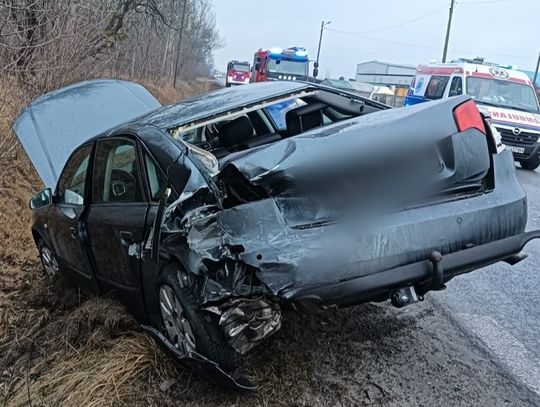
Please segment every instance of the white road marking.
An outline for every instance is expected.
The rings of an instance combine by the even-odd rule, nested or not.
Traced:
[[[533,391],[540,395],[540,360],[531,352],[515,337],[499,324],[495,319],[486,316],[462,313],[458,313],[457,316],[467,329],[480,339],[508,368],[513,375],[514,375]]]

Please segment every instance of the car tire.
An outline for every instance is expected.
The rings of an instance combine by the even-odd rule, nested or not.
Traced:
[[[196,298],[191,287],[181,281],[187,281],[187,276],[181,267],[175,263],[165,267],[158,284],[158,299],[162,317],[161,319],[163,334],[167,337],[171,344],[181,351],[185,351],[190,348],[216,363],[226,370],[231,371],[242,365],[243,357],[230,346],[226,339],[224,334],[219,326],[218,316],[210,312],[198,310]],[[183,333],[185,337],[181,339]]]
[[[39,253],[39,257],[41,262],[44,274],[49,277],[56,277],[60,271],[60,267],[56,256],[53,249],[42,239],[40,238],[37,245]]]
[[[531,159],[524,161],[520,161],[520,164],[523,169],[530,170],[536,170],[540,165],[540,159]]]

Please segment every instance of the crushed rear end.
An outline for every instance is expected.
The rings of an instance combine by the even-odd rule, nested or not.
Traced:
[[[187,269],[196,270],[202,282],[198,290],[201,307],[221,315],[221,323],[233,346],[242,354],[279,328],[280,306],[288,304],[310,312],[333,305],[350,305],[368,301],[392,299],[395,305],[406,305],[405,296],[412,302],[431,290],[439,289],[453,277],[501,260],[515,262],[524,257],[519,253],[528,240],[540,236],[537,232],[524,234],[527,218],[526,196],[517,179],[511,152],[498,149],[489,125],[481,117],[472,101],[464,96],[408,108],[382,111],[321,128],[265,146],[241,152],[223,161],[219,173],[213,177],[203,176],[207,182],[194,182],[168,210],[162,230],[171,233],[182,231],[188,249],[181,255]]]

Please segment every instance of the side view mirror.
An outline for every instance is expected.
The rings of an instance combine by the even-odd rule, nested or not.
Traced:
[[[36,194],[30,199],[29,204],[29,208],[33,210],[42,207],[49,205],[52,203],[52,193],[50,188],[41,191]]]
[[[177,163],[173,163],[168,167],[167,172],[167,176],[169,180],[170,184],[176,192],[180,195],[186,186],[189,180],[191,174],[191,170],[182,166]]]

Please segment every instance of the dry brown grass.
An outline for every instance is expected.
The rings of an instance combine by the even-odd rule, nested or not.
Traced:
[[[27,157],[10,128],[13,120],[21,109],[30,99],[4,78],[0,85],[0,405],[16,406],[27,405],[109,405],[142,404],[164,378],[176,377],[180,380],[186,374],[179,365],[165,355],[148,336],[140,332],[139,327],[121,306],[112,301],[96,298],[83,300],[77,292],[63,286],[60,281],[50,282],[42,277],[35,247],[30,231],[31,213],[27,205],[29,197],[43,186]],[[215,84],[204,81],[182,83],[176,90],[169,83],[143,83],[164,104],[215,88]]]
[[[314,388],[310,373],[301,368],[308,356],[301,346],[290,347],[288,339],[274,342],[272,346],[261,349],[248,359],[247,368],[254,380],[263,384],[258,394],[243,395],[235,392],[226,392],[192,375],[191,371],[183,367],[160,350],[154,341],[144,334],[122,306],[110,300],[97,298],[85,299],[76,291],[65,287],[61,281],[49,281],[42,276],[34,243],[30,233],[31,213],[27,206],[29,197],[42,186],[31,164],[10,129],[11,122],[28,99],[8,82],[0,88],[0,154],[0,405],[12,406],[151,405],[175,405],[181,400],[183,405],[273,405],[278,397],[282,400],[300,400],[302,388]],[[217,88],[215,82],[199,81],[190,83],[182,83],[176,90],[168,83],[142,83],[164,104]],[[280,333],[281,339],[301,334],[294,324],[289,326],[289,333]],[[165,392],[159,388],[162,381],[175,380],[174,386]]]

